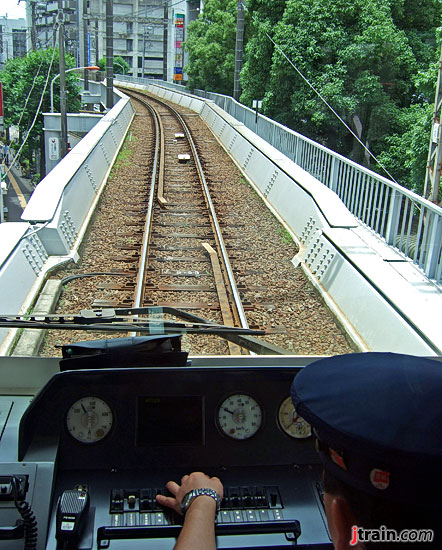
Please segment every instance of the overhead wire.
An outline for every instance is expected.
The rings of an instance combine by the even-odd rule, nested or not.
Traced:
[[[308,85],[331,111],[360,144],[364,149],[386,173],[390,177],[392,181],[398,184],[396,180],[387,169],[368,148],[362,141],[359,137],[342,118],[308,79],[303,74],[294,63],[286,54],[283,50],[273,39],[266,31],[264,31],[269,40],[273,43],[275,47],[288,62]]]
[[[42,59],[35,75],[30,89],[27,96],[21,113],[17,125],[20,126],[20,124],[24,115],[29,99],[34,88],[35,84],[40,72],[41,68],[43,64],[43,59]]]
[[[33,120],[30,126],[26,132],[24,139],[18,150],[12,159],[7,168],[5,175],[6,176],[11,172],[12,168],[19,158],[23,148],[26,143],[35,124],[40,111],[49,81],[56,51],[54,47],[52,55],[47,74],[46,79],[40,98]],[[54,26],[54,32],[56,32],[58,28],[58,24]]]
[[[136,12],[133,12],[131,15],[135,16],[157,10],[159,8],[167,6],[169,8],[175,7],[177,5],[182,3],[182,0],[178,0],[178,1],[172,4],[168,4],[170,0],[166,0],[166,1],[159,5],[154,7],[152,7],[149,9],[140,9]]]

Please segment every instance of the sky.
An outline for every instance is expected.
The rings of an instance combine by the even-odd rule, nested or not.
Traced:
[[[4,16],[4,15],[8,14],[8,18],[12,19],[25,18],[25,2],[23,1],[20,2],[20,5],[17,6],[18,0],[0,0],[0,16]]]

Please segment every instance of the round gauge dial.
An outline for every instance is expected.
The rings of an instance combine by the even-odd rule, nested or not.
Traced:
[[[280,405],[278,413],[278,419],[281,429],[288,435],[293,438],[302,439],[310,437],[312,432],[310,424],[297,414],[290,396],[288,396]]]
[[[255,399],[248,395],[244,394],[235,394],[226,398],[218,408],[217,417],[219,427],[223,434],[231,438],[238,440],[243,440],[252,437],[259,429],[262,423],[262,411],[260,406]]]
[[[113,422],[113,415],[111,409],[107,403],[101,399],[96,397],[84,397],[73,404],[69,409],[66,416],[66,423],[67,429],[71,436],[82,443],[94,443],[103,439],[110,432]]]

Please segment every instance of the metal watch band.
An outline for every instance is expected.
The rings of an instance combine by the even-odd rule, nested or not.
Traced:
[[[188,509],[193,500],[199,496],[209,496],[215,500],[216,504],[216,511],[218,514],[220,507],[221,499],[218,493],[214,490],[210,488],[197,488],[199,489],[194,489],[188,492],[183,498],[181,504],[181,510],[184,515]]]

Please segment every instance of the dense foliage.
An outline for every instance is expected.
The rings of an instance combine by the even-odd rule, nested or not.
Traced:
[[[440,0],[334,0],[247,0],[246,44],[243,69],[241,75],[242,101],[250,106],[253,99],[262,99],[265,114],[345,155],[382,173],[381,169],[302,77],[299,72],[311,83],[325,100],[403,185],[420,192],[423,184],[440,47],[439,27],[442,17],[442,4]],[[186,45],[189,52],[189,86],[232,94],[236,1],[207,0],[199,19],[190,26]]]
[[[193,88],[199,88],[224,94],[232,95],[233,91],[234,63],[236,32],[236,22],[237,0],[206,0],[204,4],[204,9],[197,20],[190,23],[188,27],[188,35],[185,46],[189,54],[189,65],[185,68],[189,78],[189,86]]]
[[[41,106],[34,126],[21,153],[21,159],[31,159],[34,150],[43,144],[43,118],[42,113],[50,111],[50,84],[52,79],[59,74],[59,61],[58,50],[56,50],[52,63],[53,49],[29,52],[24,58],[16,58],[8,60],[4,69],[0,73],[0,78],[3,88],[4,118],[5,127],[18,126],[20,135],[20,142],[25,138],[37,112],[46,81],[48,81]],[[67,98],[67,107],[69,112],[77,112],[80,107],[78,76],[69,72],[66,76]],[[59,78],[54,83],[54,104],[57,111],[59,110]],[[66,69],[75,67],[75,59],[66,55]]]
[[[130,67],[128,63],[120,56],[115,56],[113,59],[113,70],[114,74],[122,74],[124,75],[129,73]],[[98,65],[101,71],[106,71],[106,58],[104,57],[99,60]]]

